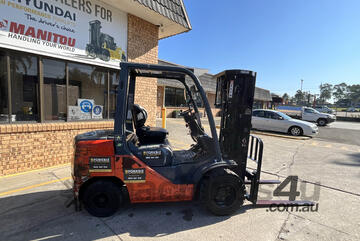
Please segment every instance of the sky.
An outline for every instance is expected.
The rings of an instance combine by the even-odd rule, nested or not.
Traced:
[[[244,69],[257,71],[257,86],[281,95],[285,92],[293,96],[300,87],[303,78],[303,91],[309,91],[313,93],[319,93],[319,84],[324,83],[337,84],[343,82],[350,84],[360,84],[360,0],[226,0],[220,1],[210,0],[183,0],[192,26],[191,31],[161,40],[159,44],[159,58],[182,65],[209,69],[210,73],[215,74],[226,69]]]

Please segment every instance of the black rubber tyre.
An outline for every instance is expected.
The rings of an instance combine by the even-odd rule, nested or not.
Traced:
[[[113,215],[123,203],[124,199],[121,189],[114,183],[110,181],[104,180],[100,180],[91,184],[84,190],[83,199],[84,206],[87,211],[92,215],[98,217],[107,217]]]
[[[294,126],[289,129],[289,133],[293,136],[299,136],[303,135],[303,131],[301,127],[295,126]]]
[[[327,124],[327,120],[322,118],[320,118],[320,120],[319,118],[317,122],[319,126],[326,126]]]
[[[207,210],[216,215],[220,216],[229,215],[233,213],[239,209],[242,205],[244,201],[245,197],[245,187],[238,175],[229,169],[224,168],[220,168],[213,171],[202,180],[200,188],[200,200]]]

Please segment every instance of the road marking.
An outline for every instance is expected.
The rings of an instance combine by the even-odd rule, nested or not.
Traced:
[[[46,182],[41,183],[28,186],[21,188],[15,189],[8,191],[0,193],[0,197],[3,196],[14,193],[22,191],[31,189],[42,186],[54,183],[61,182],[67,180],[68,180],[72,177],[67,177],[59,179],[58,179]]]
[[[328,148],[332,148],[332,146],[333,145],[329,144],[324,147]]]
[[[43,168],[27,171],[13,174],[12,174],[1,176],[0,175],[0,179],[10,177],[19,176],[17,175],[22,175],[34,172],[47,170],[49,169],[62,167],[70,165],[70,163],[65,163],[67,164],[62,164],[54,166]]]

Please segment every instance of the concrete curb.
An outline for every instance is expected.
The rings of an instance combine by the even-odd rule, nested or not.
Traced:
[[[280,134],[273,133],[269,132],[265,132],[252,130],[251,133],[253,134],[257,134],[261,135],[277,137],[282,138],[288,139],[303,140],[307,140],[312,139],[312,137],[306,136],[291,136]],[[218,129],[220,129],[220,126],[218,125],[215,127]]]

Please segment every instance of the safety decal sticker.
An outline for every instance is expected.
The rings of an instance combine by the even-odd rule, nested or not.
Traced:
[[[112,171],[111,162],[111,158],[109,157],[90,157],[89,160],[89,166],[90,172],[110,172]]]
[[[162,157],[162,152],[159,150],[147,150],[149,151],[144,151],[143,150],[142,155],[146,160],[157,159],[158,159]]]
[[[230,82],[229,91],[228,98],[232,98],[233,96],[234,82],[234,80],[231,80]]]
[[[134,169],[124,169],[124,183],[144,183],[145,181],[145,168],[138,168]]]

